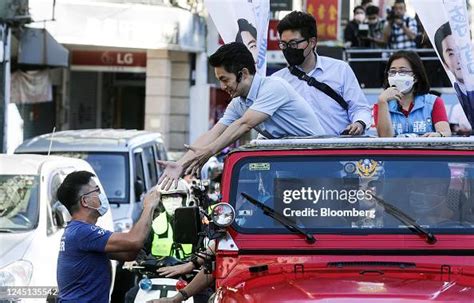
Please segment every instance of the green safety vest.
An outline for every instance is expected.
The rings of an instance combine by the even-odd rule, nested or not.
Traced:
[[[152,228],[154,233],[152,243],[152,255],[160,257],[165,256],[170,256],[171,249],[173,244],[173,230],[167,218],[166,212],[163,212],[157,217],[153,220],[152,224]],[[192,253],[192,244],[180,244],[186,256]],[[173,254],[174,258],[176,256]],[[162,236],[165,235],[165,237]]]

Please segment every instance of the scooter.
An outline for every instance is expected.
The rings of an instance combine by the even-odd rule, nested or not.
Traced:
[[[178,291],[186,286],[188,281],[192,280],[196,273],[177,277],[165,278],[160,277],[156,270],[162,267],[182,264],[183,262],[173,257],[166,257],[159,259],[147,259],[136,264],[124,266],[124,269],[131,271],[142,276],[142,278],[138,283],[139,289],[134,302],[137,303],[141,303],[162,298],[166,298],[174,296]],[[190,303],[195,303],[192,297],[183,302]]]

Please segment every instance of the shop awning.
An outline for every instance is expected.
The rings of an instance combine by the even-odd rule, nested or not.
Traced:
[[[21,33],[18,51],[18,64],[23,65],[32,65],[46,67],[67,67],[69,64],[69,51],[55,40],[46,29],[32,28],[24,28]]]

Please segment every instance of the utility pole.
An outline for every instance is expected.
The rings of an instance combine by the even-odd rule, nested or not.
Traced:
[[[5,154],[7,147],[8,111],[8,107],[10,102],[11,72],[11,57],[10,53],[11,47],[11,37],[12,29],[21,28],[25,24],[31,22],[31,18],[28,11],[28,0],[0,0],[0,31],[1,35],[0,44],[0,152]]]
[[[1,127],[0,136],[0,152],[5,153],[7,148],[8,112],[8,106],[10,99],[10,73],[11,69],[10,64],[10,51],[11,31],[10,27],[7,23],[3,22],[0,24],[1,38],[0,51],[2,55],[0,58],[1,63],[0,74],[0,123]]]

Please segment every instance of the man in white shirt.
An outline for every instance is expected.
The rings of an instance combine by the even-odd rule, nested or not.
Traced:
[[[350,66],[343,61],[317,55],[316,51],[317,39],[317,32],[316,21],[313,16],[303,12],[293,11],[280,21],[278,28],[280,39],[279,45],[282,50],[289,65],[322,83],[327,84],[343,101],[337,101],[324,92],[310,85],[305,81],[292,74],[287,67],[271,75],[282,78],[289,82],[293,87],[311,106],[322,126],[326,135],[338,135],[342,134],[357,135],[363,134],[370,125],[371,121],[371,109]],[[346,103],[346,109],[339,103]]]

